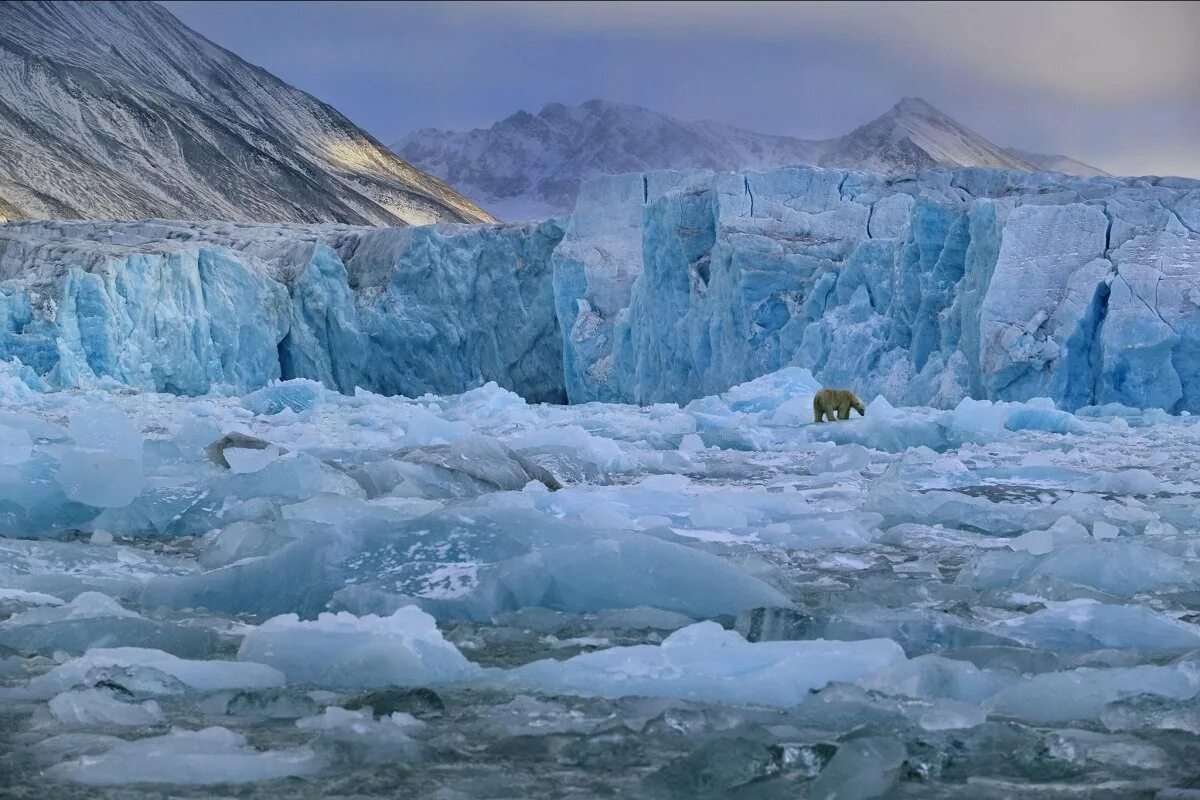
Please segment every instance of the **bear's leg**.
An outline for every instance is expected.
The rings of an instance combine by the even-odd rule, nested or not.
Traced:
[[[850,415],[850,402],[848,398],[839,403],[838,410],[838,420],[848,420]]]
[[[827,422],[836,422],[836,409],[831,409],[826,410]]]
[[[814,424],[821,423],[824,421],[824,410],[819,402],[814,398],[813,406],[814,414]]]

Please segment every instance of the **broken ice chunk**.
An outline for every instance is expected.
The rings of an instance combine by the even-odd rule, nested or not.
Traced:
[[[162,723],[164,716],[159,704],[153,700],[147,700],[141,703],[124,702],[116,698],[112,691],[101,689],[89,689],[64,692],[49,700],[49,710],[54,719],[68,727],[148,726]]]
[[[74,450],[65,454],[55,477],[67,498],[83,504],[99,508],[117,508],[126,506],[136,498],[142,489],[142,461],[114,457],[104,453],[81,450]]]
[[[97,403],[72,415],[67,429],[70,437],[79,448],[105,453],[115,458],[140,459],[142,454],[142,436],[132,420],[120,409],[105,403]]]
[[[33,450],[33,443],[28,433],[21,429],[0,425],[0,465],[16,465],[28,460]]]
[[[35,608],[15,615],[0,623],[0,644],[25,652],[50,653],[61,651],[75,654],[84,652],[93,647],[133,646],[157,648],[181,656],[202,657],[210,653],[216,644],[216,635],[211,631],[203,628],[156,622],[126,609],[105,594],[85,590],[64,606]]]
[[[875,736],[853,739],[841,745],[836,753],[804,795],[812,800],[864,800],[885,796],[895,783],[907,754],[904,744],[894,738]]]
[[[1140,606],[1108,605],[1085,599],[1053,604],[1043,610],[1001,623],[998,629],[1028,644],[1049,650],[1074,651],[1108,648],[1128,648],[1157,652],[1185,651],[1200,648],[1200,629]]]
[[[969,662],[953,660],[935,655],[923,655],[908,661],[902,662],[872,676],[862,683],[863,687],[893,694],[929,700],[941,699],[972,703],[978,703],[1011,682],[1009,676],[977,668]]]
[[[1147,469],[1128,469],[1114,472],[1102,472],[1096,478],[1092,486],[1093,491],[1106,492],[1117,494],[1142,495],[1155,493],[1163,489],[1163,482]]]
[[[76,444],[63,450],[55,479],[68,499],[90,506],[104,508],[118,508],[128,505],[141,491],[143,475],[142,452],[142,437],[134,424],[120,409],[104,404],[97,404],[72,415],[67,431]]]
[[[1043,555],[1051,552],[1054,548],[1053,534],[1048,530],[1038,530],[1028,532],[1012,539],[1007,544],[1014,551],[1030,553],[1032,555]]]
[[[833,681],[855,681],[905,660],[903,650],[893,641],[882,639],[849,642],[818,640],[749,643],[736,632],[724,630],[716,622],[702,622],[675,631],[659,646],[644,645],[617,647],[579,655],[565,661],[544,660],[522,666],[508,673],[501,680],[540,691],[557,691],[609,697],[642,696],[676,697],[704,702],[750,704],[784,707],[800,704],[812,690],[819,689]]]
[[[26,695],[46,699],[77,686],[93,686],[106,679],[135,693],[156,695],[177,694],[189,691],[209,692],[237,688],[263,688],[284,685],[285,679],[281,672],[265,664],[211,660],[185,660],[159,650],[130,647],[106,649],[102,648],[90,650],[82,656],[66,662],[35,678],[28,685]]]
[[[537,480],[553,491],[562,488],[562,484],[549,472],[529,459],[524,458],[494,438],[476,435],[460,439],[446,445],[432,445],[404,450],[398,457],[403,461],[425,465],[463,474],[495,490],[519,491],[532,480]]]
[[[1062,516],[1048,529],[1030,531],[1009,541],[1008,545],[1012,550],[1027,552],[1033,555],[1044,555],[1052,551],[1057,547],[1089,541],[1090,537],[1086,528],[1069,515]]]
[[[1045,673],[1031,677],[1002,690],[985,702],[993,714],[1015,717],[1037,723],[1058,723],[1079,720],[1095,720],[1107,704],[1137,695],[1156,695],[1177,700],[1186,700],[1200,693],[1200,682],[1187,665],[1145,666],[1103,669],[1081,668],[1064,672]]]
[[[1122,597],[1128,597],[1141,591],[1161,590],[1167,587],[1194,587],[1200,584],[1200,569],[1188,561],[1151,548],[1119,539],[1087,544],[1068,545],[1043,556],[1007,551],[994,551],[983,554],[959,574],[958,582],[978,588],[1006,589],[1015,587],[1027,580],[1048,577],[1067,581]]]
[[[233,430],[205,447],[205,453],[211,462],[236,472],[257,472],[267,465],[271,460],[289,451],[262,439]],[[230,456],[243,467],[236,470]]]
[[[411,733],[424,727],[424,723],[407,713],[397,712],[375,719],[370,708],[350,710],[336,706],[325,707],[323,714],[305,717],[295,722],[299,729],[321,732],[315,746],[319,752],[329,751],[331,755],[356,763],[390,763],[415,760],[420,754],[419,744],[410,737]]]
[[[858,444],[843,444],[834,446],[817,455],[808,466],[810,474],[817,475],[825,473],[836,473],[861,470],[869,466],[871,462],[871,455],[868,449]]]
[[[310,410],[318,406],[324,398],[326,389],[319,383],[308,379],[298,378],[280,382],[253,392],[243,397],[240,405],[258,415],[272,415],[280,413],[286,409],[299,413]]]
[[[472,675],[477,669],[451,644],[443,638],[431,616],[413,606],[400,609],[387,618],[372,615],[357,617],[347,612],[321,614],[316,621],[302,621],[294,614],[273,617],[247,634],[239,651],[239,660],[265,663],[279,669],[293,682],[336,688],[363,688],[392,685],[419,685],[457,681]]]
[[[225,449],[223,454],[229,466],[231,472],[240,474],[256,472],[260,471],[281,454],[281,448],[274,445],[261,449],[234,447],[229,447]]]
[[[320,770],[324,763],[309,748],[274,751],[259,751],[249,747],[245,736],[221,727],[211,727],[197,731],[173,730],[166,735],[126,742],[120,740],[103,754],[61,763],[47,770],[48,777],[91,785],[116,785],[138,783],[201,785],[220,783],[240,783],[311,774]]]

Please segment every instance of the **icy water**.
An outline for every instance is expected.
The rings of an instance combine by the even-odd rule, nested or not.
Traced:
[[[0,796],[19,798],[295,797],[546,798],[576,797],[893,798],[1030,797],[1183,798],[1200,796],[1200,567],[1200,427],[1193,418],[1112,406],[1068,414],[1045,404],[965,403],[951,411],[870,405],[865,419],[811,426],[811,378],[788,369],[685,407],[531,406],[494,385],[449,398],[344,397],[295,381],[245,397],[182,398],[126,392],[0,394],[0,737]],[[206,446],[233,432],[248,435],[218,454]]]

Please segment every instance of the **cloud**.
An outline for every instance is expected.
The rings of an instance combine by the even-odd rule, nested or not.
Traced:
[[[899,61],[934,61],[946,70],[966,70],[999,85],[1052,91],[1083,102],[1106,105],[1186,94],[1200,98],[1200,2],[1036,2],[894,3],[890,2],[764,3],[724,2],[683,3],[651,2],[535,2],[463,3],[443,8],[459,17],[489,15],[559,32],[633,34],[675,39],[717,33],[734,38],[763,41],[831,37],[841,42],[872,45]]]

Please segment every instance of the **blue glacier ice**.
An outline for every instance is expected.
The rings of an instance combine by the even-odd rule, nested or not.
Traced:
[[[1172,410],[1199,409],[1197,345],[1200,326],[1200,219],[1196,213],[1200,182],[1177,179],[1077,179],[1059,175],[968,169],[889,179],[863,173],[801,168],[746,174],[631,175],[599,180],[584,192],[553,259],[569,395],[572,400],[685,401],[789,365],[809,368],[823,384],[854,387],[866,398],[879,394],[896,403],[951,406],[964,397],[1005,400],[1048,397],[1064,409],[1113,402]]]
[[[0,227],[0,360],[16,359],[34,374],[21,377],[64,388],[95,385],[102,377],[145,390],[194,395],[221,390],[242,394],[280,379],[308,378],[349,394],[357,387],[388,394],[453,393],[493,380],[534,400],[565,400],[561,377],[561,339],[555,318],[549,254],[561,239],[562,229],[553,222],[527,226],[453,225],[390,229],[149,221],[113,224],[45,222]]]
[[[863,398],[950,408],[964,398],[1015,401],[1044,397],[1065,410],[1112,404],[1200,412],[1200,181],[1177,178],[1093,178],[972,168],[896,177],[804,167],[745,173],[659,172],[597,178],[585,184],[572,216],[534,226],[446,225],[397,229],[164,222],[110,223],[35,222],[0,225],[0,360],[32,388],[87,386],[108,379],[143,389],[188,394],[253,391],[278,379],[307,378],[339,391],[415,395],[464,391],[492,380],[534,401],[688,402],[788,366],[809,369],[821,384],[854,387]],[[1061,426],[1046,416],[1014,424]]]

